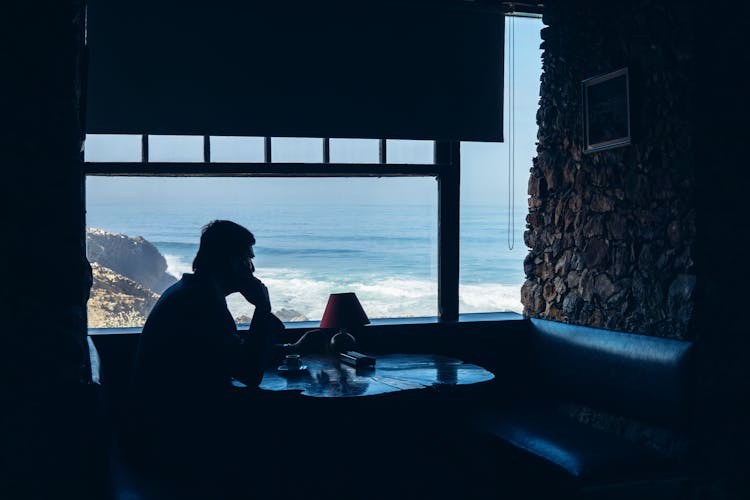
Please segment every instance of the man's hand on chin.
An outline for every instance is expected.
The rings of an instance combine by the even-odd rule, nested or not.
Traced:
[[[256,307],[256,311],[271,312],[271,305],[267,287],[257,278],[250,274],[242,279],[239,292],[245,297],[245,299]]]

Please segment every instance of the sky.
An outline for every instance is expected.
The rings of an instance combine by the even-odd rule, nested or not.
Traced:
[[[506,18],[505,91],[505,143],[485,143],[463,142],[461,146],[461,191],[462,203],[507,205],[510,193],[516,206],[526,206],[528,174],[535,152],[537,135],[536,112],[538,107],[541,67],[540,32],[542,20],[526,18]],[[333,199],[349,203],[387,204],[396,202],[435,203],[437,187],[435,179],[411,178],[322,178],[289,179],[247,178],[180,178],[88,177],[87,182],[87,203],[162,200],[198,196],[223,200],[252,195],[256,201],[281,201],[299,203],[314,203]],[[88,136],[85,148],[85,161],[140,161],[140,136],[129,136]],[[149,137],[149,146],[152,161],[202,161],[203,138],[199,137],[171,136]],[[212,138],[211,150],[214,161],[262,161],[262,138]],[[274,161],[320,161],[322,157],[322,139],[273,138]],[[377,140],[331,139],[331,161],[377,161]],[[428,162],[432,146],[429,141],[390,141],[388,145],[389,161],[406,162]],[[509,59],[509,35],[515,33],[514,42],[515,119],[513,128],[508,124]],[[508,141],[512,129],[514,136],[514,181],[509,185]],[[514,29],[510,29],[509,23],[515,23]]]

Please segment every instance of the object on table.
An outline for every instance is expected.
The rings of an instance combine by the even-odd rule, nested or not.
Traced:
[[[370,356],[354,351],[348,351],[339,353],[339,358],[341,361],[356,367],[359,368],[374,367],[376,361],[374,357]]]
[[[356,338],[348,331],[352,328],[360,327],[370,322],[354,292],[330,294],[328,302],[320,323],[320,328],[337,328],[340,330],[330,339],[330,348],[333,353],[339,353],[353,350],[356,346]]]

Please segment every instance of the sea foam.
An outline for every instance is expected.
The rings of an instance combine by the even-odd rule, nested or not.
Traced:
[[[293,269],[271,268],[258,273],[259,277],[268,287],[274,311],[282,308],[296,310],[310,320],[320,320],[330,293],[355,292],[369,318],[387,318],[437,316],[437,289],[436,280],[393,277],[384,277],[365,282],[336,277],[331,279],[317,279]],[[460,312],[465,313],[494,311],[501,312],[521,312],[520,293],[521,285],[483,284],[479,285],[462,285],[460,289]],[[253,307],[238,293],[227,297],[227,303],[234,317],[252,314]]]
[[[179,279],[181,278],[183,273],[188,273],[192,272],[192,262],[188,262],[183,256],[166,253],[164,257],[167,263],[167,273]]]

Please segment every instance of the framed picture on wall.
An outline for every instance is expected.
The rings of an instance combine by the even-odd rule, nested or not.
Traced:
[[[582,81],[584,153],[590,153],[631,144],[628,68],[623,68],[612,72],[586,79]]]

